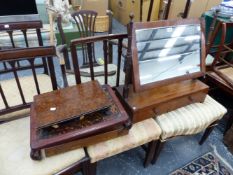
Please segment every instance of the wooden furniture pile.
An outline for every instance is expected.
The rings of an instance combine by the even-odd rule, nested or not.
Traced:
[[[73,174],[80,170],[87,175],[96,175],[97,162],[109,157],[140,146],[145,150],[144,167],[156,162],[163,144],[166,140],[176,136],[195,134],[207,129],[199,144],[202,144],[211,132],[214,125],[226,114],[226,109],[206,94],[209,87],[197,80],[191,80],[204,75],[205,71],[204,57],[205,53],[202,23],[198,20],[177,20],[165,22],[133,23],[131,15],[131,21],[128,27],[128,34],[120,34],[89,37],[73,40],[70,47],[74,72],[75,84],[67,88],[67,79],[64,69],[64,58],[65,54],[57,53],[55,47],[21,48],[0,51],[0,60],[10,65],[13,79],[16,83],[15,90],[19,97],[19,105],[14,98],[12,103],[7,102],[15,96],[6,94],[9,86],[0,89],[3,106],[0,110],[1,115],[14,111],[31,107],[30,117],[23,118],[0,124],[0,139],[4,142],[0,146],[1,153],[0,160],[4,165],[0,170],[0,174],[14,174],[16,169],[18,174]],[[96,42],[102,43],[104,59],[103,71],[101,76],[96,76],[92,46]],[[117,65],[116,73],[114,77],[108,73],[110,64],[109,59],[109,50],[108,45],[111,40],[118,40]],[[89,80],[84,80],[78,60],[79,53],[77,49],[81,44],[87,48],[88,69],[90,75]],[[17,61],[29,62],[31,72],[29,87],[23,85],[28,77],[19,73]],[[35,69],[36,57],[46,60],[46,73],[47,81],[38,78],[40,71]],[[124,38],[128,38],[128,48],[126,61],[123,67],[122,62],[122,42]],[[63,87],[58,87],[57,71],[53,64],[61,62]],[[50,87],[45,92],[41,90],[40,82]],[[30,89],[32,93],[28,98],[25,97],[30,94],[25,92]],[[9,80],[1,80],[1,86]],[[65,46],[58,51],[64,51]],[[121,85],[121,76],[123,76],[123,82]],[[121,71],[124,66],[125,72]],[[110,78],[114,80],[112,84]]]
[[[209,38],[210,38],[208,49],[207,48],[207,53],[212,56],[213,61],[209,69],[211,70],[207,72],[206,83],[210,85],[212,93],[217,98],[227,107],[228,111],[226,119],[226,126],[224,134],[225,134],[224,138],[224,142],[232,153],[233,147],[232,131],[233,117],[233,106],[232,102],[233,96],[233,70],[232,57],[231,55],[233,51],[232,45],[233,43],[231,39],[227,38],[227,34],[232,27],[233,23],[231,22],[227,22],[217,17],[218,13],[217,10],[212,26],[213,26],[212,33]],[[213,46],[218,35],[220,35],[220,42],[217,46]]]

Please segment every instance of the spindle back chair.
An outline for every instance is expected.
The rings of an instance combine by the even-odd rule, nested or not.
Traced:
[[[72,16],[77,26],[78,31],[81,38],[86,37],[94,36],[94,31],[96,18],[98,14],[97,13],[97,12],[90,10],[80,10],[78,11],[73,13]],[[82,45],[81,46],[83,54],[83,60],[82,67],[87,67],[89,66],[88,57],[87,55],[90,50],[87,50],[89,49]],[[96,60],[95,58],[94,43],[91,48],[93,53],[94,58],[93,63],[96,65],[98,65]]]
[[[18,22],[4,23],[0,23],[0,50],[8,49],[13,48],[11,49],[20,48],[24,48],[33,47],[44,46],[43,42],[41,30],[43,26],[41,21],[28,21],[24,22]],[[10,66],[5,62],[1,60],[0,65],[1,65],[0,72],[11,72]],[[41,62],[40,60],[35,66],[38,67],[45,67],[46,63],[45,59],[43,57]],[[21,65],[20,61],[17,61],[17,64],[18,68],[23,69],[28,69],[26,68],[30,65]],[[45,73],[47,73],[47,69],[45,69]]]
[[[1,77],[0,92],[1,101],[0,102],[0,122],[2,115],[28,108],[33,100],[33,96],[39,94],[47,92],[58,89],[58,85],[55,73],[55,65],[54,67],[53,57],[56,56],[56,49],[52,46],[47,46],[49,47],[21,48],[5,50],[0,51],[0,61],[6,62],[10,67],[7,72],[0,72]],[[42,56],[47,63],[40,67],[36,67],[37,58],[39,60]],[[16,64],[20,61],[23,63],[27,62],[28,66],[23,68],[23,69]]]
[[[74,68],[74,72],[76,84],[79,84],[84,81],[88,81],[87,80],[83,78],[86,76],[82,74],[82,69],[80,69],[80,66],[78,60],[77,46],[81,45],[85,45],[87,48],[88,53],[87,58],[89,63],[89,67],[85,69],[89,69],[90,75],[89,81],[90,80],[95,80],[95,79],[99,80],[101,84],[108,84],[112,86],[119,86],[119,85],[124,77],[122,77],[123,72],[121,71],[122,65],[122,49],[123,41],[126,37],[127,39],[127,34],[114,34],[112,35],[106,35],[90,37],[82,38],[74,40],[71,41],[71,48],[72,60]],[[92,45],[98,42],[102,43],[103,47],[103,55],[104,59],[103,72],[99,72],[95,71],[94,64],[94,56],[92,50]],[[115,69],[117,70],[112,72],[115,72],[111,74],[112,70],[109,70],[110,63],[109,60],[109,42],[111,42],[111,40],[115,40],[117,39],[118,41],[118,48],[117,59],[117,63],[116,65],[110,64],[117,68]],[[113,76],[114,73],[114,82],[110,82],[110,77]]]

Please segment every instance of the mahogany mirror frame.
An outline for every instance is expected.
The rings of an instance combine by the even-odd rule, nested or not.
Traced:
[[[132,29],[131,27],[132,33],[132,42],[131,46],[132,58],[133,80],[133,84],[134,90],[136,92],[138,92],[165,85],[172,83],[189,79],[192,79],[204,76],[205,72],[205,59],[206,55],[205,48],[205,38],[204,33],[205,29],[204,20],[196,19],[184,19],[180,20],[165,20],[153,22],[136,22],[132,24]],[[191,25],[193,24],[200,24],[201,30],[201,42],[200,49],[201,47],[200,56],[200,67],[201,71],[199,72],[191,73],[188,75],[177,76],[177,77],[167,79],[154,82],[142,85],[140,83],[139,67],[138,54],[136,42],[136,30],[145,29],[155,28],[160,27],[170,27],[180,25]]]

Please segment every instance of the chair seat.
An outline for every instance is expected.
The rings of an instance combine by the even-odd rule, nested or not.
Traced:
[[[1,81],[1,85],[8,104],[11,108],[12,107],[22,104],[22,101],[17,84],[15,79],[11,79],[9,80],[5,80]],[[29,103],[33,101],[33,97],[38,94],[37,93],[36,87],[33,76],[23,76],[25,77],[20,77],[19,79],[26,102]],[[53,90],[51,82],[51,78],[47,75],[43,74],[39,74],[38,76],[37,74],[38,84],[39,82],[40,93],[43,93],[48,92]],[[3,121],[8,120],[15,117],[24,116],[28,115],[29,111],[29,109],[24,109],[26,110],[22,110],[11,113],[0,115],[0,121]],[[0,110],[4,109],[6,108],[2,98],[0,95]]]
[[[108,84],[112,87],[116,86],[116,81],[117,73],[116,73],[113,75],[109,75],[108,78]],[[67,78],[68,84],[69,86],[76,85],[76,82],[74,74],[67,74]],[[98,80],[101,85],[105,84],[105,77],[103,76],[97,76],[96,75],[95,80]],[[120,74],[120,79],[119,83],[120,85],[124,84],[125,74],[121,69]],[[108,71],[115,71],[117,72],[117,66],[113,64],[108,64]],[[98,66],[94,67],[94,72],[97,72],[104,71],[104,66],[102,65],[103,66]],[[81,82],[86,82],[91,81],[91,77],[89,77],[81,76]],[[85,69],[80,69],[80,71],[87,72],[89,73],[90,72],[90,68],[83,68]]]
[[[219,69],[219,71],[229,78],[229,79],[233,81],[233,67],[229,67],[227,68]]]
[[[134,148],[149,142],[153,140],[158,140],[160,136],[161,132],[160,128],[152,118],[134,124],[127,135],[116,138],[93,145],[89,146],[87,149],[89,155],[91,159],[91,163],[93,163],[106,158]]]
[[[176,136],[181,135],[187,135],[199,133],[205,129],[214,122],[222,118],[223,116],[227,111],[224,107],[209,96],[207,94],[205,101],[202,103],[196,103],[182,107],[178,109],[161,115],[155,118],[156,121],[162,130],[161,138],[165,140],[165,139]]]
[[[40,161],[35,161],[30,158],[30,117],[24,118],[2,124],[0,126],[0,138],[1,142],[0,147],[0,174],[3,175],[50,175],[56,173],[78,161],[85,157],[84,149],[79,149],[71,151],[61,154],[47,158],[45,158]]]

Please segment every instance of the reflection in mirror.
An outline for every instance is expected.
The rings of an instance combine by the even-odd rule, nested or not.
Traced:
[[[140,77],[140,84],[142,85],[176,77],[194,73],[201,71],[200,65],[201,61],[201,36],[200,25],[178,25],[178,26],[143,29],[136,30],[136,44],[138,52],[139,73]]]

